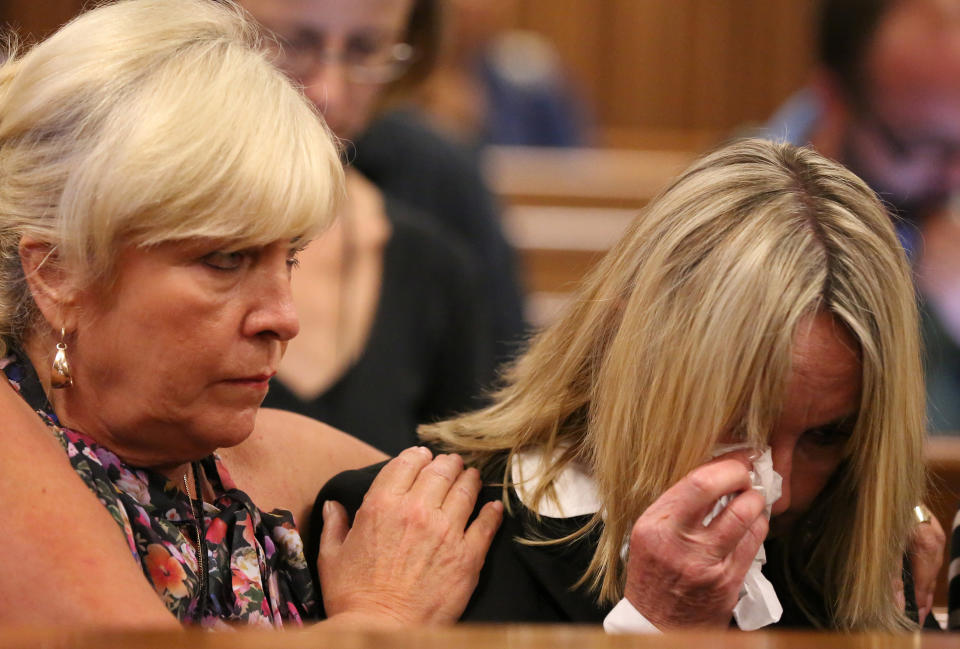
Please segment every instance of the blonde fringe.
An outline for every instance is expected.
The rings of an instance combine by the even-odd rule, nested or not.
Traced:
[[[342,194],[342,168],[336,144],[315,108],[270,62],[260,31],[238,6],[226,0],[118,0],[82,14],[19,57],[13,42],[7,45],[7,58],[0,70],[0,355],[22,338],[36,315],[20,269],[18,247],[21,237],[28,235],[52,247],[51,263],[63,265],[80,284],[108,284],[113,262],[122,245],[150,246],[169,241],[204,237],[237,248],[311,236],[328,223]]]

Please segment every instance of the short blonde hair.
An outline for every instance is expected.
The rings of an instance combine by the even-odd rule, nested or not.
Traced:
[[[342,189],[342,169],[337,148],[319,114],[270,62],[261,47],[261,33],[235,4],[205,0],[122,0],[87,11],[20,57],[12,54],[0,69],[0,315],[0,352],[21,341],[36,314],[17,256],[20,238],[27,235],[56,247],[56,262],[85,282],[108,280],[120,245],[149,245],[194,238],[209,238],[237,248],[312,235],[330,220]]]
[[[811,548],[805,548],[805,574],[817,582],[832,618],[819,622],[835,629],[895,629],[909,624],[896,605],[892,588],[912,525],[909,512],[923,494],[924,397],[915,298],[908,264],[887,214],[870,189],[853,174],[811,150],[750,139],[727,146],[695,163],[637,218],[623,238],[586,279],[564,317],[534,338],[528,350],[509,371],[492,407],[453,420],[421,428],[421,436],[490,473],[519,451],[539,447],[549,459],[556,449],[563,449],[536,487],[534,498],[550,497],[552,480],[570,461],[580,461],[592,470],[604,507],[574,538],[602,526],[599,543],[586,577],[607,603],[622,596],[624,573],[619,551],[636,518],[666,490],[707,458],[721,436],[734,435],[757,446],[765,445],[782,406],[797,328],[811,314],[825,309],[846,325],[862,349],[862,397],[845,464],[817,505],[826,526]]]

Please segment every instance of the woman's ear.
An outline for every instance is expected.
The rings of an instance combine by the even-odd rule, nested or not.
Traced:
[[[76,328],[76,309],[79,290],[74,280],[63,269],[54,245],[25,235],[19,243],[19,254],[26,281],[34,301],[47,323],[55,330],[62,328],[71,331]]]

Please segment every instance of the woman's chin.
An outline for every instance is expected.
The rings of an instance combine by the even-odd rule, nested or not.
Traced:
[[[196,423],[190,436],[193,447],[190,452],[197,459],[205,457],[218,449],[234,447],[244,442],[253,432],[259,407],[248,407],[237,409],[227,409],[219,416],[207,421]]]

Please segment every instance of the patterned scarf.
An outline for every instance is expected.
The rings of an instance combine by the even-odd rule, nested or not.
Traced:
[[[218,457],[214,454],[193,465],[202,474],[215,498],[203,504],[203,522],[198,526],[190,500],[170,479],[150,469],[131,467],[87,435],[60,425],[32,367],[19,355],[0,360],[0,367],[16,390],[34,408],[63,446],[73,467],[122,529],[133,556],[167,608],[183,623],[222,628],[228,621],[268,627],[282,627],[285,623],[302,624],[302,620],[317,617],[316,594],[304,556],[302,540],[289,511],[261,512],[244,492],[238,490]],[[207,580],[198,575],[197,552],[190,539],[195,539],[198,527],[202,530]]]

